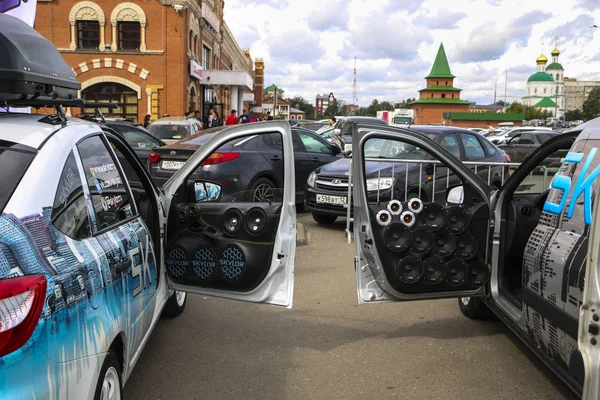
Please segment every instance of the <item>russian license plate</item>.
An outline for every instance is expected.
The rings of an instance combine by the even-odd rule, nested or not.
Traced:
[[[163,161],[162,164],[162,169],[175,170],[179,170],[185,163],[184,161]]]
[[[335,196],[318,194],[317,193],[316,198],[317,203],[336,204],[341,204],[339,205],[347,204],[347,197],[343,196]]]

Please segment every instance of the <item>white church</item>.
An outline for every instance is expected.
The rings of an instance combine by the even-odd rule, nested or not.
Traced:
[[[564,76],[564,69],[558,60],[560,52],[556,46],[551,53],[553,62],[546,66],[548,59],[543,53],[536,59],[537,71],[528,78],[527,85],[527,95],[522,98],[522,105],[538,107],[544,110],[550,111],[556,118],[562,118],[565,111],[565,92],[564,94],[565,85],[563,80]]]

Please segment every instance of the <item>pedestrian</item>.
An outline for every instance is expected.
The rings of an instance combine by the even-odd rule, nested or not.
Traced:
[[[237,112],[234,108],[233,110],[232,108],[231,113],[226,120],[226,125],[236,125],[240,123],[236,114]]]
[[[194,118],[201,122],[202,122],[202,119],[201,114],[199,110],[195,110],[194,113]]]
[[[147,128],[150,124],[151,116],[152,115],[148,114],[144,117],[144,120],[143,124],[144,128]]]
[[[331,116],[328,121],[328,125],[331,126],[332,126],[336,123],[336,119],[335,116]]]
[[[273,120],[273,117],[270,113],[270,111],[267,111],[267,118],[265,119],[269,120]]]
[[[257,122],[258,120],[257,118],[252,111],[250,111],[249,120],[250,123]]]
[[[250,121],[250,117],[247,113],[247,109],[246,111],[244,108],[243,113],[239,118],[239,122],[242,124],[249,123]]]

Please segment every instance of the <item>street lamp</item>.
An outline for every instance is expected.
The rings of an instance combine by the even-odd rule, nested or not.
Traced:
[[[496,79],[496,84],[497,82],[497,78],[503,74],[505,75],[505,85],[504,98],[504,102],[503,111],[506,106],[507,100],[507,71],[508,71],[507,67],[505,67],[505,71],[497,76]],[[496,85],[495,85],[494,104],[496,103]],[[492,56],[492,60],[498,60],[498,58],[494,56],[493,58]]]

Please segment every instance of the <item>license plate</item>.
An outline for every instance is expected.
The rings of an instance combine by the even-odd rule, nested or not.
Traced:
[[[347,204],[347,197],[343,196],[335,196],[318,194],[317,193],[316,198],[317,203],[337,204],[344,205],[342,204]]]
[[[186,162],[180,161],[163,161],[162,164],[162,169],[175,170],[179,170],[185,163]]]

